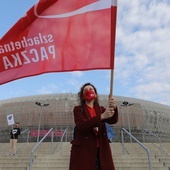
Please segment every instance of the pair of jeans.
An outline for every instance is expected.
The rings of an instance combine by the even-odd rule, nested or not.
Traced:
[[[101,170],[100,163],[99,149],[99,147],[97,150],[96,157],[95,170]]]

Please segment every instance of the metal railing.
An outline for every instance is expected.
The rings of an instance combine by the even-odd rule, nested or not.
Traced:
[[[152,170],[152,167],[150,155],[150,150],[139,141],[125,129],[123,127],[121,130],[122,147],[123,149],[123,155],[124,153],[124,149],[125,151],[124,144],[124,139],[123,130],[125,132],[139,144],[147,153],[149,164],[149,169]]]
[[[21,135],[27,132],[28,130],[27,139],[27,144],[29,140],[29,138],[30,132],[29,134],[30,131],[28,127],[26,130],[25,128],[25,130],[21,132]]]
[[[32,170],[32,165],[34,152],[42,142],[53,130],[53,128],[51,128],[41,140],[36,144],[32,150],[30,155],[30,159],[29,170]],[[53,143],[53,134],[52,132],[51,140]]]
[[[161,152],[162,153],[163,153],[162,149],[162,145],[161,138],[157,136],[157,135],[146,129],[142,129],[142,132],[144,131],[157,138],[158,139],[160,144],[160,148],[159,148]],[[144,134],[142,133],[143,137],[143,141],[145,141],[144,138]],[[141,129],[140,128],[140,130],[141,130]]]
[[[60,140],[61,146],[60,150],[60,154],[62,154],[62,147],[63,139],[67,131],[67,127],[64,131],[64,132]]]
[[[27,138],[27,142],[28,144],[29,134],[29,128],[25,129],[25,130],[21,132],[21,136],[22,135],[28,131]],[[22,150],[22,149],[26,147],[26,146],[23,142],[23,146],[22,144],[17,150],[17,153]]]

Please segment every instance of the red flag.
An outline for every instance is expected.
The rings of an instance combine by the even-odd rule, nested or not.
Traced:
[[[84,1],[76,0],[69,1],[57,0],[39,0],[39,2],[30,9],[26,14],[27,15],[23,17],[5,34],[0,41],[0,84],[6,83],[21,78],[51,72],[60,72],[82,70],[105,69],[113,69],[114,65],[115,36],[116,22],[116,0],[88,0]]]

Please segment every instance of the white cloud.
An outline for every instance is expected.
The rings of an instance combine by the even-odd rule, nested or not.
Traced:
[[[57,86],[54,84],[48,84],[44,86],[43,86],[39,89],[37,91],[38,94],[49,94],[56,93],[58,90],[58,86]]]
[[[70,73],[72,74],[72,75],[76,77],[80,77],[83,76],[83,72],[81,71],[75,71]]]
[[[170,59],[170,38],[169,34],[170,26],[170,3],[166,0],[160,1],[156,0],[148,1],[150,0],[143,1],[133,0],[129,2],[121,0],[123,1],[119,1],[118,8],[117,33],[116,47],[117,51],[116,62],[116,80],[122,87],[119,88],[126,88],[126,94],[120,94],[123,95],[127,95],[138,98],[147,99],[154,101],[165,103],[169,105],[168,100],[168,94],[170,94],[170,65],[169,67]]]
[[[69,79],[67,83],[69,86],[71,92],[79,90],[79,89],[82,84],[81,82],[73,78],[74,79]],[[71,84],[71,88],[70,86]],[[72,90],[71,91],[71,89],[72,89]]]

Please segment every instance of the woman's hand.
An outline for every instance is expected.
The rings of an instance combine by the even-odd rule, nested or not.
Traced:
[[[112,117],[114,114],[115,113],[113,108],[107,108],[104,113],[101,114],[101,120],[107,119]]]
[[[109,108],[113,108],[115,110],[117,106],[116,105],[116,101],[113,96],[109,96]]]

